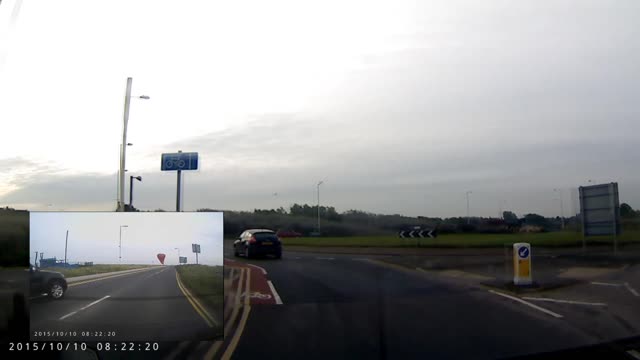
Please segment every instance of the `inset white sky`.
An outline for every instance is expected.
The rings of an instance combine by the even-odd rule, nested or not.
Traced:
[[[35,252],[44,253],[44,258],[64,259],[66,234],[68,229],[67,258],[68,263],[89,262],[96,264],[160,264],[156,254],[165,253],[165,265],[178,265],[178,254],[187,258],[187,264],[196,264],[196,257],[192,250],[192,244],[201,244],[201,252],[198,256],[198,263],[208,265],[223,265],[223,214],[211,212],[193,213],[186,212],[176,213],[124,213],[102,212],[30,212],[30,239],[31,263],[35,257]],[[120,262],[120,242],[122,246],[122,258]],[[122,228],[122,239],[120,233],[122,224],[128,226]]]

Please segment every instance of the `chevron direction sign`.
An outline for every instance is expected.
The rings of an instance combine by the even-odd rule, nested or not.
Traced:
[[[437,232],[433,229],[423,229],[421,230],[404,230],[399,232],[399,237],[402,238],[433,238],[437,237]]]

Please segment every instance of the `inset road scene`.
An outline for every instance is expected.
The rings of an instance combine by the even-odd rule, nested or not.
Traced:
[[[148,341],[211,340],[222,339],[222,307],[223,303],[222,268],[222,213],[83,213],[39,212],[30,214],[30,248],[33,253],[30,270],[30,337],[32,341],[56,340],[75,341]]]

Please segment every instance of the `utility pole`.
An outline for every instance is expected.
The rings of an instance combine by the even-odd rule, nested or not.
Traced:
[[[67,263],[67,249],[68,239],[68,235],[69,231],[67,229],[66,233],[65,248],[65,266]]]
[[[323,181],[319,181],[317,185],[317,221],[318,235],[320,235],[320,185],[324,184],[323,183]]]
[[[560,189],[554,189],[554,192],[558,192],[559,193],[560,207],[561,228],[564,230],[565,226],[564,216],[563,207],[563,197],[562,190]]]
[[[118,207],[117,211],[123,212],[125,207],[125,202],[124,198],[125,194],[124,186],[125,182],[125,161],[126,157],[127,135],[127,130],[129,114],[130,102],[131,96],[132,78],[128,76],[127,81],[125,99],[123,121],[123,127],[120,159],[119,182],[119,194]]]
[[[467,224],[470,224],[470,214],[469,199],[469,195],[470,193],[471,195],[472,191],[468,191],[466,192],[467,210]]]

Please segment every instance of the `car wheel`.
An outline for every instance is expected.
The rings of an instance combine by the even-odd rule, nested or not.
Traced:
[[[250,249],[248,245],[245,248],[245,256],[248,260],[251,256]]]
[[[64,296],[65,292],[65,289],[63,283],[57,280],[55,280],[50,283],[50,285],[48,293],[51,297],[52,298],[56,300],[60,299]]]
[[[275,258],[278,259],[282,259],[282,252],[280,252],[282,251],[278,252],[275,254]]]
[[[238,251],[237,247],[234,243],[234,255],[235,257],[239,257],[240,255]]]

